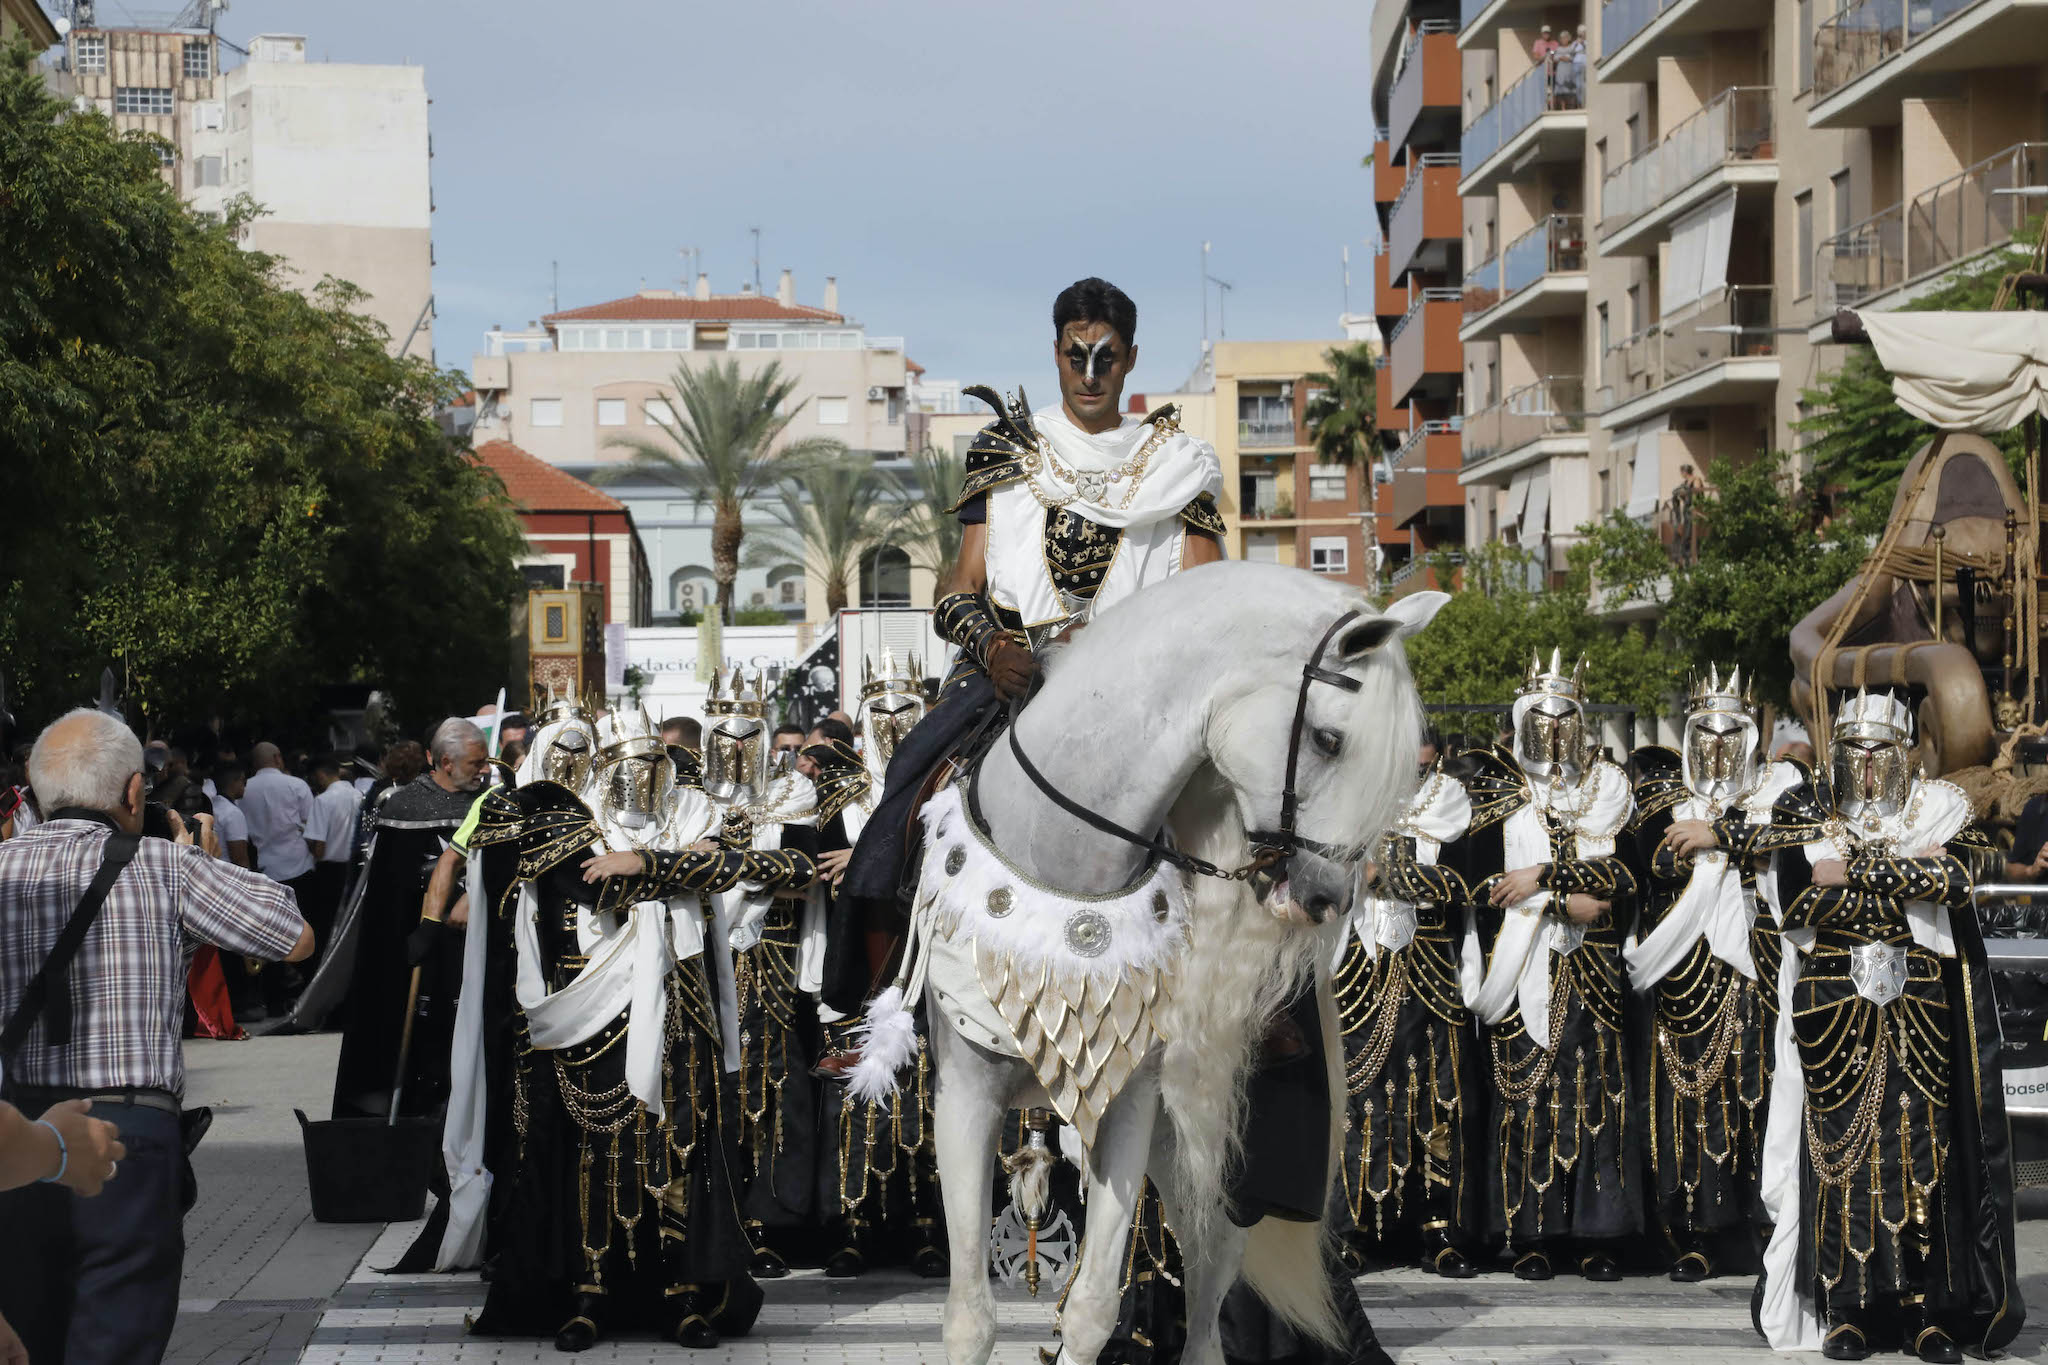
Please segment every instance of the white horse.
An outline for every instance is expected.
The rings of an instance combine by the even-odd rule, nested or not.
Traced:
[[[937,1077],[935,1141],[953,1262],[943,1339],[952,1365],[983,1365],[993,1349],[997,1319],[985,1261],[998,1130],[1008,1109],[1056,1107],[1084,1146],[1089,1232],[1060,1315],[1061,1362],[1093,1362],[1115,1327],[1125,1243],[1145,1175],[1151,1173],[1186,1260],[1190,1365],[1222,1361],[1218,1317],[1222,1296],[1240,1271],[1281,1317],[1328,1341],[1338,1334],[1321,1260],[1321,1226],[1264,1219],[1249,1235],[1221,1216],[1252,1047],[1272,1014],[1328,959],[1314,925],[1338,922],[1351,906],[1359,855],[1395,817],[1413,787],[1421,714],[1397,639],[1421,628],[1446,598],[1420,593],[1376,613],[1354,589],[1277,566],[1225,562],[1180,574],[1119,604],[1049,657],[1045,684],[1014,725],[1016,745],[1054,790],[1127,831],[1171,830],[1177,849],[1222,868],[1242,868],[1253,855],[1248,832],[1280,828],[1290,745],[1298,728],[1296,853],[1259,883],[1185,874],[1063,809],[1024,771],[1009,741],[998,741],[972,781],[943,792],[926,812],[927,850],[907,974],[911,997],[927,994]],[[895,989],[874,1002],[865,1084],[900,1062],[909,1020]],[[1332,1101],[1332,1153],[1342,1137],[1341,1055],[1326,979],[1320,985]],[[986,826],[976,833],[963,786]],[[1320,676],[1304,675],[1321,643]]]

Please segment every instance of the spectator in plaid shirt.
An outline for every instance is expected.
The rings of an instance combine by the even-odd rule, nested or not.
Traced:
[[[68,968],[70,1040],[51,1043],[49,1014],[36,1021],[7,1065],[4,1098],[27,1114],[42,1114],[70,1100],[91,1100],[94,1116],[112,1121],[126,1150],[119,1174],[98,1198],[85,1202],[60,1185],[35,1184],[0,1196],[0,1314],[11,1320],[37,1365],[131,1365],[160,1359],[174,1325],[183,1254],[182,1215],[190,1186],[180,1120],[183,1079],[181,1040],[187,960],[198,942],[269,960],[300,960],[312,951],[313,939],[288,889],[194,848],[183,835],[177,842],[143,837]],[[48,819],[0,848],[0,1022],[12,1017],[93,879],[112,833],[139,834],[144,814],[142,746],[121,721],[96,711],[80,709],[60,718],[40,736],[29,760],[29,776]]]

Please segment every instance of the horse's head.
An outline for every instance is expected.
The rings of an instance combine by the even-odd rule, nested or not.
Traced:
[[[1255,842],[1279,846],[1282,855],[1257,879],[1261,902],[1274,914],[1293,921],[1319,923],[1350,910],[1360,862],[1412,794],[1423,719],[1400,642],[1426,625],[1449,597],[1436,591],[1411,594],[1378,612],[1355,595],[1318,593],[1314,609],[1289,612],[1275,639],[1267,638],[1244,686],[1216,708],[1209,731],[1209,758],[1234,793],[1242,817]]]

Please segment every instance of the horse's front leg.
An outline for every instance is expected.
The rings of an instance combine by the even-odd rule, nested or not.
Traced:
[[[1176,1200],[1169,1124],[1154,1149],[1153,1173],[1168,1227],[1175,1230],[1182,1255],[1187,1337],[1181,1358],[1182,1365],[1222,1365],[1225,1360],[1220,1333],[1221,1303],[1241,1272],[1247,1232],[1229,1220],[1224,1210],[1213,1211],[1207,1235],[1197,1239],[1178,1235],[1193,1224]]]
[[[987,1255],[997,1138],[1013,1080],[1012,1067],[980,1051],[956,1032],[940,1009],[931,1010],[936,1082],[934,1109],[936,1163],[950,1243],[951,1274],[942,1334],[950,1365],[984,1365],[993,1351],[997,1328],[995,1300],[990,1288]]]
[[[1087,1237],[1062,1310],[1060,1365],[1092,1365],[1112,1334],[1119,1314],[1122,1270],[1133,1219],[1142,1191],[1160,1105],[1156,1054],[1139,1068],[1104,1114],[1088,1159],[1089,1183],[1087,1215],[1091,1235]]]

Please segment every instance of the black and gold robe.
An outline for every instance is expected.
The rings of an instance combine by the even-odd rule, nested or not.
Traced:
[[[747,1270],[752,1251],[739,1219],[730,1083],[724,1072],[715,955],[706,951],[673,964],[666,983],[661,1118],[632,1096],[625,1073],[627,1013],[576,1046],[544,1051],[529,1044],[523,1017],[514,1010],[510,1096],[513,1131],[510,1159],[497,1176],[510,1187],[492,1201],[490,1293],[472,1330],[484,1335],[548,1335],[561,1328],[578,1296],[601,1296],[610,1320],[672,1330],[677,1296],[698,1290],[707,1316],[724,1335],[748,1331],[762,1299]],[[671,913],[697,913],[710,922],[708,896],[743,882],[805,884],[816,874],[806,855],[723,847],[711,852],[648,852],[643,875],[587,884],[578,869],[600,838],[595,821],[578,796],[553,783],[538,782],[487,797],[471,845],[483,858],[487,901],[494,920],[521,913],[521,887],[532,888],[540,971],[550,992],[566,986],[586,964],[576,931],[580,912],[619,917],[643,901],[672,901]]]
[[[1639,1233],[1643,1223],[1642,1123],[1631,1111],[1632,1004],[1621,953],[1635,909],[1637,882],[1622,855],[1581,849],[1582,841],[1612,842],[1622,834],[1632,805],[1625,776],[1610,763],[1596,763],[1569,799],[1582,799],[1589,809],[1577,820],[1536,806],[1520,768],[1505,750],[1475,751],[1479,772],[1467,783],[1475,806],[1468,852],[1475,924],[1486,970],[1493,968],[1510,916],[1526,912],[1492,907],[1488,898],[1496,880],[1516,865],[1509,853],[1509,824],[1518,817],[1541,822],[1547,854],[1524,861],[1548,865],[1540,884],[1553,900],[1530,952],[1549,954],[1548,1046],[1537,1045],[1517,997],[1484,1029],[1493,1089],[1489,1132],[1487,1208],[1489,1231],[1516,1253],[1565,1247],[1578,1251]],[[1561,901],[1574,892],[1611,904],[1599,921],[1582,929],[1567,925]],[[1481,998],[1478,979],[1468,972],[1466,1002],[1476,1008]]]

